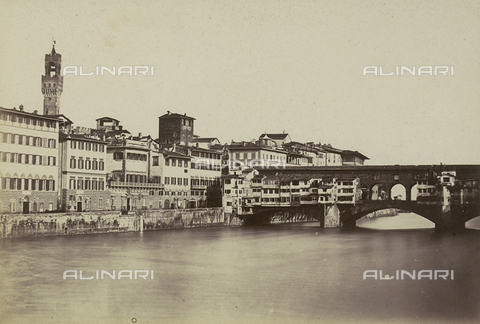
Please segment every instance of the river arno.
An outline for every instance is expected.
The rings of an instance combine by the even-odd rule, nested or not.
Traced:
[[[297,223],[254,227],[204,228],[137,233],[107,234],[61,237],[6,239],[0,241],[0,323],[262,323],[377,322],[475,322],[480,319],[480,231],[470,229],[459,235],[435,234],[433,229],[379,230],[369,228],[343,229],[319,229],[317,223]],[[363,271],[375,269],[392,274],[397,270],[454,270],[454,280],[362,280]],[[82,270],[85,278],[95,274],[95,270],[154,270],[154,279],[88,280],[62,279],[64,270]],[[367,227],[388,228],[388,221],[398,226],[398,218],[367,220]],[[480,228],[478,220],[469,226]]]

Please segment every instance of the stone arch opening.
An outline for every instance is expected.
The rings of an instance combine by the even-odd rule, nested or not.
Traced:
[[[394,208],[382,208],[356,219],[355,224],[357,227],[378,230],[394,230],[417,229],[431,229],[435,228],[435,223],[429,219],[422,215],[411,212],[400,212]]]
[[[380,184],[375,184],[371,186],[370,191],[370,200],[387,200],[388,198],[388,191],[386,187],[383,184],[379,183]]]
[[[410,190],[410,197],[411,201],[417,201],[418,187],[418,185],[416,184],[412,186]]]
[[[468,228],[476,229],[480,229],[480,215],[476,217],[469,220],[465,223],[465,227]]]
[[[392,200],[407,200],[407,191],[404,185],[399,183],[397,183],[391,187],[389,192],[390,192],[389,198]]]

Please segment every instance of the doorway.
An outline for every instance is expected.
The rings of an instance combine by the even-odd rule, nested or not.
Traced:
[[[30,202],[26,201],[24,202],[23,203],[23,214],[28,214],[29,212],[29,203]]]

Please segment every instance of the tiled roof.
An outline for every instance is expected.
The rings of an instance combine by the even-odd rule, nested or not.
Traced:
[[[195,138],[194,137],[193,142],[211,142],[215,140],[218,140],[218,138],[212,138],[214,137],[208,138],[203,138],[197,137],[199,138]]]
[[[162,153],[167,157],[175,157],[187,159],[191,159],[192,158],[188,156],[180,153],[168,151],[167,150],[163,150]]]
[[[163,118],[161,119],[170,118],[183,118],[188,119],[195,120],[195,118],[188,116],[185,113],[184,115],[176,113],[167,113],[157,118]]]
[[[343,149],[342,154],[349,155],[354,155],[364,160],[369,160],[369,158],[357,151],[345,150],[344,151]]]
[[[260,138],[268,137],[272,139],[280,139],[282,140],[286,138],[286,137],[290,135],[287,133],[276,133],[278,134],[272,133],[274,134],[269,133],[265,133],[261,135]]]
[[[120,121],[116,119],[111,117],[100,117],[102,118],[97,118],[96,121],[103,120],[110,120],[119,122]]]
[[[2,111],[30,117],[32,117],[44,119],[59,121],[59,118],[56,116],[58,115],[45,115],[33,113],[26,112],[26,111],[9,108],[0,107],[0,111]]]

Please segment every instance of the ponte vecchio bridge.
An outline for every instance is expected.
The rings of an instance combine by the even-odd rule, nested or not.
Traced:
[[[465,228],[465,222],[480,215],[480,197],[478,193],[480,178],[480,165],[429,165],[407,166],[394,165],[389,166],[325,167],[297,167],[258,169],[258,173],[252,181],[253,194],[243,199],[243,212],[238,215],[248,225],[268,221],[279,214],[290,215],[301,214],[318,219],[322,227],[354,227],[357,219],[375,211],[390,208],[394,208],[412,212],[424,217],[434,223],[436,231],[450,231],[455,232]],[[405,188],[402,195],[395,195],[395,187]],[[329,212],[333,207],[337,211],[333,213]]]

